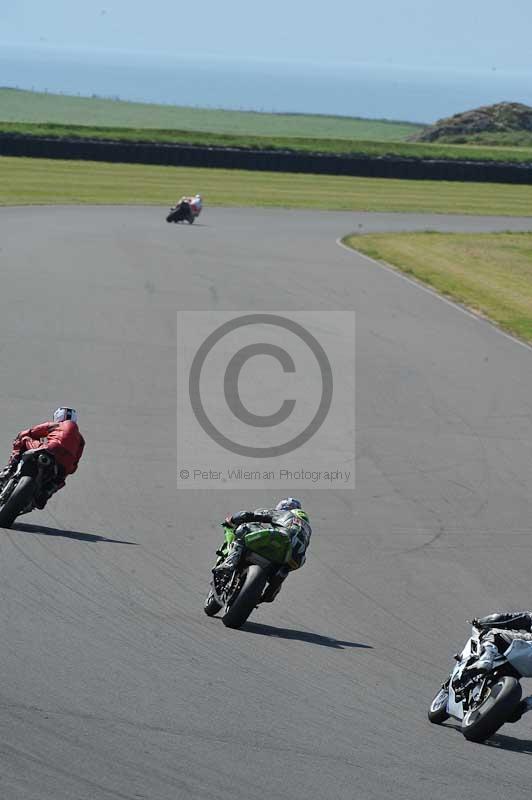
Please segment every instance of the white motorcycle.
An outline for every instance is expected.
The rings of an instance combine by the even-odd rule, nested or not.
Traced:
[[[522,688],[519,681],[523,677],[532,677],[532,642],[515,639],[505,652],[496,656],[490,670],[480,672],[472,667],[479,657],[483,648],[481,638],[486,629],[473,624],[471,636],[460,653],[455,654],[456,665],[430,705],[428,716],[431,723],[440,724],[452,716],[461,722],[461,731],[466,739],[475,742],[482,742],[490,737],[506,723],[517,722],[523,714],[532,709],[532,696],[522,700]]]

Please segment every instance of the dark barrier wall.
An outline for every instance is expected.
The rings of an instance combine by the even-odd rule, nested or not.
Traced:
[[[0,155],[162,165],[237,169],[390,178],[513,183],[532,184],[532,164],[502,163],[467,161],[424,160],[393,157],[382,157],[309,154],[280,151],[243,150],[228,148],[185,146],[168,144],[134,143],[87,140],[41,138],[18,135],[0,134]]]

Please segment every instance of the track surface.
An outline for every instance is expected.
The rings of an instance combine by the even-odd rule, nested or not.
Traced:
[[[335,244],[336,238],[353,230],[432,228],[455,230],[530,229],[530,220],[219,210],[206,210],[200,226],[168,226],[160,209],[0,209],[0,440],[6,453],[15,431],[38,420],[63,401],[79,407],[88,449],[79,473],[48,508],[0,536],[0,794],[4,800],[94,800],[146,798],[150,800],[350,799],[481,797],[485,800],[530,797],[532,716],[502,730],[490,746],[469,745],[457,731],[428,725],[426,707],[449,668],[449,655],[467,638],[466,618],[500,608],[531,606],[532,352],[492,328]],[[246,629],[232,632],[201,612],[212,558],[219,539],[215,523],[228,511],[270,501],[253,493],[175,491],[175,310],[180,308],[263,309],[353,309],[357,310],[357,492],[303,492],[315,530],[307,567],[289,579],[276,604],[259,609]]]

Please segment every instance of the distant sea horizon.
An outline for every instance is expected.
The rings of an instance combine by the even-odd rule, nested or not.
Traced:
[[[118,99],[125,101],[286,114],[317,114],[426,123],[483,105],[504,101],[519,102],[532,105],[532,82],[528,73],[491,70],[417,69],[389,64],[322,64],[315,62],[276,62],[241,60],[208,56],[175,56],[171,54],[135,53],[123,51],[78,50],[45,46],[19,47],[0,45],[0,86],[52,93]]]

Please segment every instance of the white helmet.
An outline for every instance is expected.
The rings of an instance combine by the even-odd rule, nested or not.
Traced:
[[[198,192],[195,197],[195,198],[201,202],[202,202],[202,198],[200,194]]]
[[[54,412],[53,419],[55,423],[67,421],[77,422],[77,413],[75,409],[64,407],[60,407]]]

